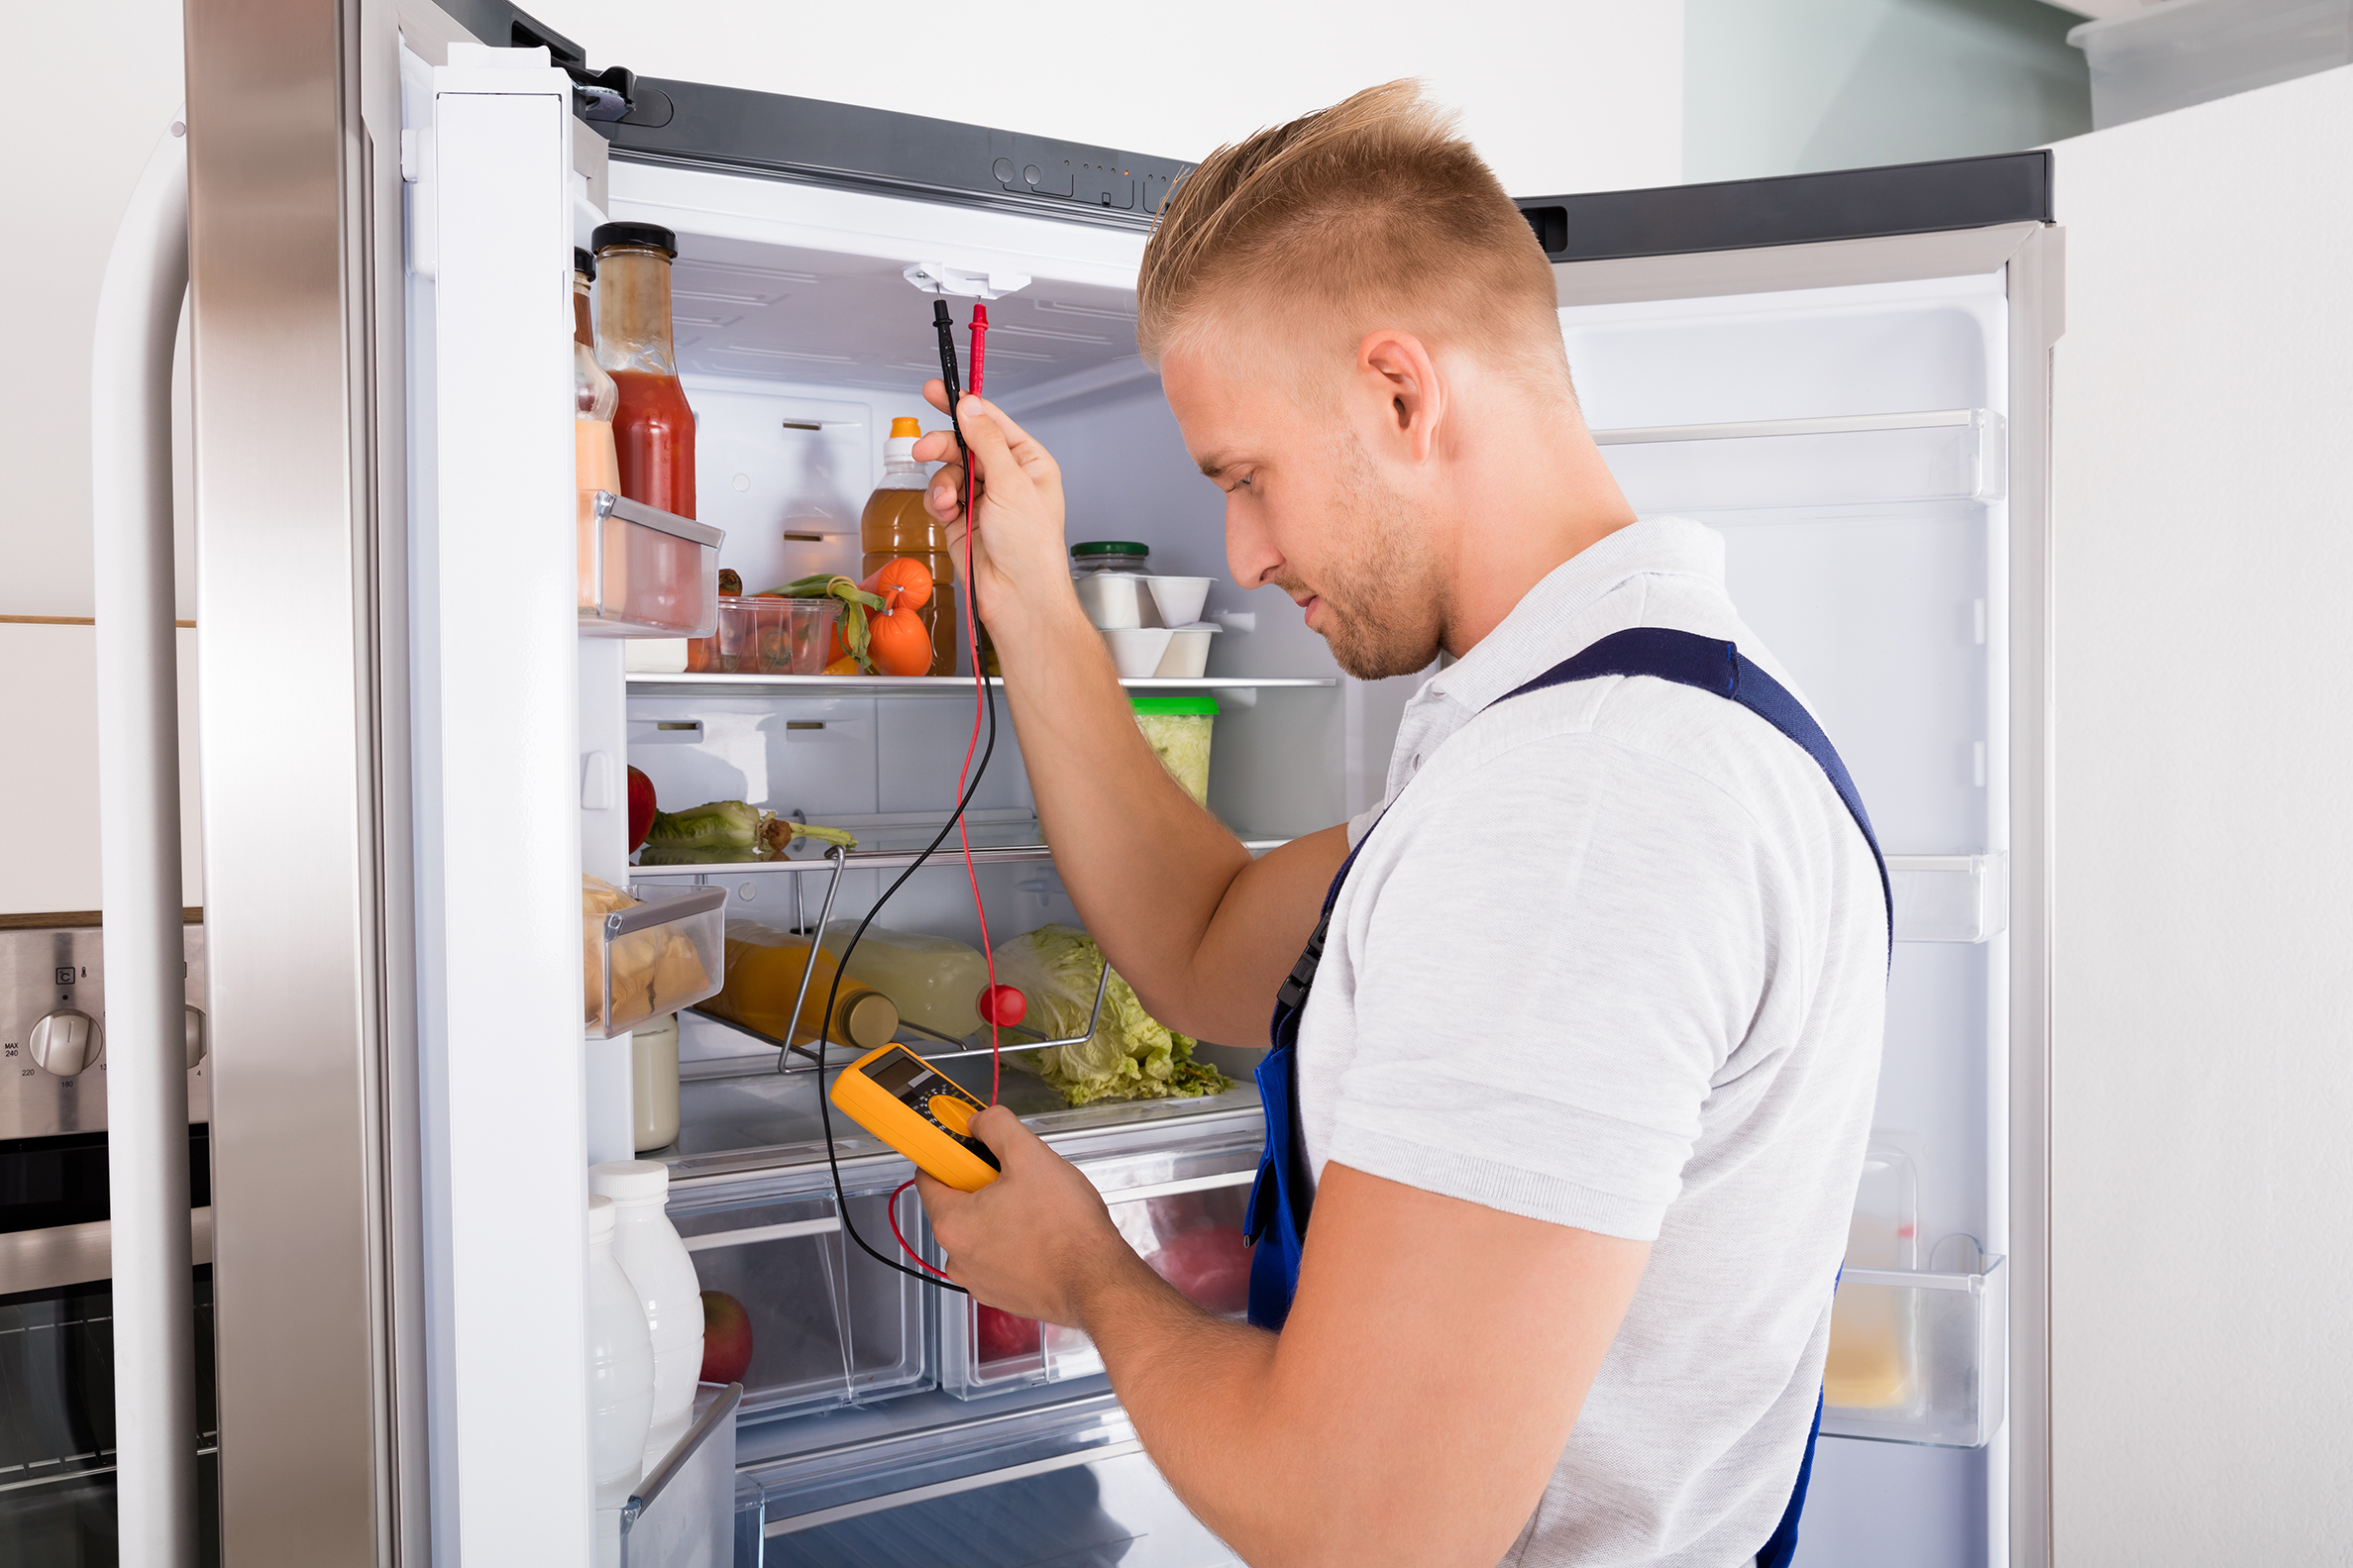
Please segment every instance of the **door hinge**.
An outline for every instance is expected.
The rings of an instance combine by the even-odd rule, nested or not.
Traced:
[[[512,48],[547,48],[552,63],[565,70],[572,81],[573,108],[579,118],[593,123],[619,122],[636,110],[638,95],[633,71],[621,66],[609,66],[600,71],[589,70],[584,47],[535,20],[518,17],[509,24]]]

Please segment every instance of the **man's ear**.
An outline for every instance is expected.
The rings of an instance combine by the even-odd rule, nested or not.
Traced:
[[[1385,407],[1381,425],[1384,449],[1397,459],[1417,466],[1428,461],[1437,444],[1437,433],[1446,411],[1445,393],[1427,346],[1415,334],[1395,329],[1378,329],[1360,342],[1355,380],[1367,395],[1379,398]]]

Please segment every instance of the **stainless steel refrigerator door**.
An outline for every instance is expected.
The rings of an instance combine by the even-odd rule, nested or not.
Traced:
[[[186,12],[201,754],[214,1064],[213,1137],[224,1554],[243,1565],[393,1562],[421,1553],[413,1112],[407,845],[399,351],[396,22],[392,9],[344,0],[192,1]]]
[[[1996,1195],[2006,1179],[2010,1288],[2006,1465],[1990,1480],[1989,1513],[2007,1518],[2006,1561],[2016,1568],[2040,1568],[2049,1561],[2048,1331],[2048,1058],[2050,988],[2050,617],[2048,509],[2051,351],[2063,328],[2063,231],[2041,223],[2015,223],[1959,231],[1555,264],[1558,295],[1563,306],[1681,299],[2001,273],[2006,297],[2008,384],[2009,845],[2007,1168],[1996,1176]],[[2004,1560],[2001,1543],[1988,1543],[1993,1560]]]

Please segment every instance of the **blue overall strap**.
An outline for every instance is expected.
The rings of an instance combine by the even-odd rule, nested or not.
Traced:
[[[1331,913],[1342,884],[1370,833],[1369,829],[1347,855],[1328,889],[1317,925],[1304,951],[1280,989],[1270,1028],[1270,1050],[1255,1071],[1266,1128],[1265,1147],[1248,1202],[1244,1238],[1254,1245],[1248,1300],[1249,1321],[1270,1331],[1282,1328],[1296,1289],[1313,1192],[1298,1112],[1295,1049],[1301,1017],[1325,946]]]
[[[1869,844],[1877,867],[1892,944],[1892,896],[1887,869],[1867,810],[1847,769],[1826,734],[1798,700],[1770,675],[1739,653],[1736,644],[1666,627],[1637,627],[1611,634],[1507,694],[1500,701],[1559,684],[1611,676],[1647,676],[1714,692],[1758,714],[1800,748],[1820,767]]]

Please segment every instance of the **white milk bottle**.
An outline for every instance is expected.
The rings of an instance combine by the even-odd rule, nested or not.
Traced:
[[[703,1313],[698,1282],[689,1252],[665,1215],[668,1168],[660,1161],[608,1161],[589,1168],[590,1192],[612,1199],[616,1209],[614,1257],[641,1302],[653,1349],[655,1366],[652,1419],[645,1450],[647,1470],[657,1465],[688,1426],[702,1359]]]
[[[614,1255],[616,1209],[611,1200],[599,1196],[588,1199],[588,1368],[591,1398],[591,1448],[596,1505],[609,1509],[625,1503],[641,1476],[654,1400],[654,1355],[643,1308]]]

